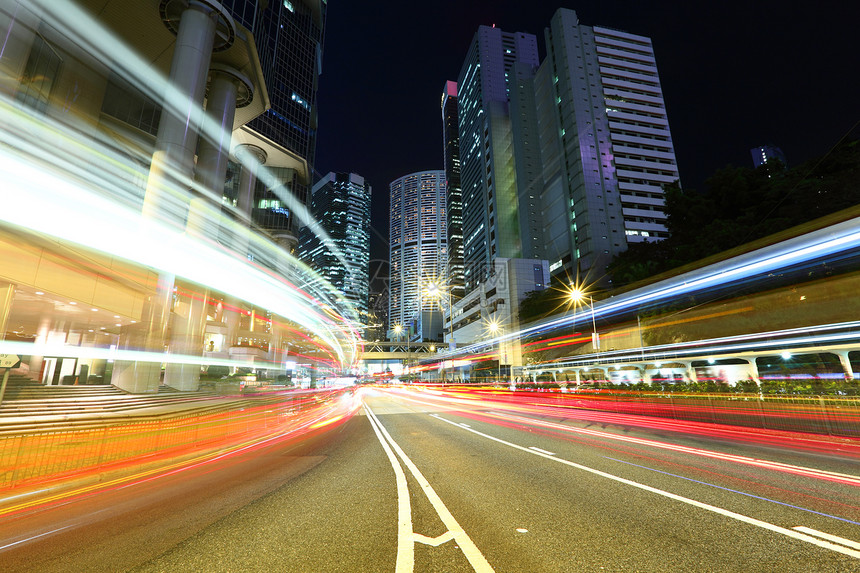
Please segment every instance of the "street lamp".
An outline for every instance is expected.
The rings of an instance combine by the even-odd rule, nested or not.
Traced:
[[[402,325],[396,324],[392,329],[395,335],[396,341],[399,342],[400,340],[400,335],[403,331]],[[407,353],[406,368],[407,372],[404,374],[408,374],[409,365],[411,356],[410,355],[410,350],[408,340],[407,343]]]
[[[592,335],[592,345],[596,353],[600,348],[600,341],[596,329],[596,324],[593,298],[590,294],[588,295],[579,287],[575,287],[569,292],[569,296],[573,303],[583,304],[587,296],[591,310],[593,330]]]
[[[453,318],[452,293],[450,286],[446,289],[440,284],[436,282],[429,282],[427,290],[427,294],[438,301],[441,309],[443,297],[446,290],[448,296],[449,318],[449,348],[457,346],[454,339]],[[445,375],[444,364],[443,365],[442,373],[443,375],[443,380]],[[452,370],[452,378],[454,377]]]
[[[498,320],[494,319],[489,321],[487,327],[490,333],[495,336],[501,329],[501,327]],[[501,373],[502,351],[502,342],[500,338],[499,343],[498,366],[498,382],[501,383]]]
[[[453,325],[453,316],[452,295],[450,287],[446,289],[441,284],[434,282],[429,282],[426,292],[429,296],[438,300],[441,308],[441,302],[446,291],[448,296],[449,318],[449,330],[450,342],[454,342]]]

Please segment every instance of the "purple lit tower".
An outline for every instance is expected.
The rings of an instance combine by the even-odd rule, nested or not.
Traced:
[[[542,164],[543,257],[549,260],[551,273],[573,279],[578,276],[591,282],[603,282],[607,263],[631,243],[668,238],[663,187],[680,179],[653,49],[649,38],[607,28],[581,25],[574,10],[558,9],[545,33],[548,56],[534,74],[534,95]]]

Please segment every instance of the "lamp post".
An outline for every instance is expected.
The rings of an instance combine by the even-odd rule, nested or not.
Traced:
[[[440,302],[440,309],[443,294],[447,289],[449,313],[449,331],[450,341],[454,343],[453,324],[453,316],[452,295],[450,287],[446,289],[441,285],[432,281],[427,288],[427,294]]]
[[[499,322],[494,319],[488,323],[487,327],[490,333],[495,336],[501,329]],[[501,373],[502,351],[502,342],[499,338],[498,368],[498,378],[499,384],[501,381]]]
[[[393,327],[393,331],[398,342],[400,341],[400,336],[403,331],[402,325],[398,324]],[[408,371],[410,359],[408,341],[407,342],[407,353],[406,368]]]
[[[592,324],[593,325],[592,340],[593,349],[598,352],[600,348],[600,343],[599,336],[596,330],[596,324],[593,298],[591,295],[587,295],[581,288],[575,287],[570,291],[569,296],[574,303],[582,304],[587,296],[591,308]]]
[[[452,294],[450,285],[446,288],[435,282],[430,282],[427,289],[427,294],[439,301],[440,307],[441,310],[443,293],[447,290],[449,314],[449,348],[456,345],[454,338],[453,319],[453,315]],[[442,371],[444,379],[444,365]]]

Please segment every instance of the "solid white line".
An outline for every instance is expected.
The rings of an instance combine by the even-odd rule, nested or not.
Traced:
[[[860,543],[844,538],[802,526],[795,526],[793,529],[837,543],[851,547],[856,549],[860,549]]]
[[[412,573],[414,569],[414,552],[413,529],[411,517],[411,503],[405,474],[397,459],[376,425],[380,424],[370,412],[369,408],[365,405],[366,411],[372,427],[384,449],[395,472],[398,500],[398,539],[396,565],[396,573]]]
[[[649,446],[657,448],[750,465],[778,471],[793,473],[810,477],[846,482],[852,485],[860,485],[860,476],[839,473],[747,457],[743,456],[660,442],[643,438],[639,438],[583,428],[578,428],[562,424],[538,420],[513,414],[489,412],[493,414],[530,424],[535,424],[574,433],[597,436],[603,438]]]
[[[428,499],[447,528],[473,568],[478,573],[490,573],[495,571],[468,535],[464,531],[417,467],[394,440],[369,408],[365,406],[368,415],[376,420],[380,430],[394,450],[422,488]],[[474,430],[463,428],[470,432]]]
[[[69,525],[50,531],[21,540],[2,546],[0,546],[0,550],[3,550],[13,546],[33,540],[71,527],[71,525]]]
[[[529,449],[545,454],[553,456],[557,455],[553,453],[534,446],[530,446]]]
[[[802,533],[724,509],[691,499],[592,468],[563,459],[538,452],[533,450],[472,429],[465,430],[510,447],[585,471],[606,478],[669,498],[746,523],[803,541],[853,557],[860,558],[860,552],[843,546],[834,544]],[[460,427],[457,423],[443,418],[435,414],[430,415],[449,424]]]

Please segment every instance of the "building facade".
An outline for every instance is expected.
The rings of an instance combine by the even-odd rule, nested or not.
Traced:
[[[329,173],[312,186],[311,213],[316,221],[313,225],[302,228],[300,238],[299,257],[330,282],[360,314],[368,312],[369,304],[370,203],[372,190],[363,177],[353,173]],[[327,236],[341,253],[342,258],[328,248]]]
[[[280,43],[269,42],[293,14],[309,14],[322,39],[325,2],[309,0],[278,3],[253,0],[192,2],[177,0],[142,2],[81,0],[74,2],[5,2],[0,5],[0,26],[6,39],[0,57],[0,105],[15,101],[21,112],[5,115],[0,134],[4,141],[39,129],[52,135],[57,157],[72,156],[61,148],[65,141],[75,141],[80,156],[69,160],[102,177],[89,185],[109,184],[107,195],[120,207],[198,244],[198,258],[208,253],[283,277],[285,284],[297,284],[295,268],[277,245],[248,230],[257,200],[254,189],[279,189],[280,210],[299,204],[284,182],[309,181],[311,153],[278,130],[249,125],[272,110],[288,117],[276,104],[279,90],[300,93],[271,74],[302,75],[307,71],[312,85],[319,71],[321,44],[314,49],[314,64],[300,68],[280,49],[295,39],[280,33]],[[119,267],[99,260],[82,284],[74,260],[60,266],[47,282],[7,272],[0,284],[14,285],[0,310],[0,331],[11,315],[28,339],[91,347],[110,346],[170,355],[240,360],[252,367],[257,359],[278,370],[294,327],[279,327],[292,319],[263,299],[234,287],[209,289],[192,265],[166,272]],[[187,364],[173,358],[162,369],[161,362],[122,358],[112,361],[29,356],[30,371],[47,383],[67,375],[96,375],[134,394],[156,392],[161,381],[182,390],[196,390],[200,373],[199,358]],[[235,183],[234,208],[224,217],[225,181]],[[26,296],[45,297],[39,313],[26,313]],[[11,119],[31,122],[30,130],[6,127]],[[311,295],[336,305],[336,298],[319,289]],[[310,317],[299,302],[290,311]],[[87,319],[69,311],[85,307]],[[312,136],[314,121],[310,113],[307,132]],[[116,250],[119,240],[104,248]],[[97,316],[113,317],[96,323]]]
[[[435,340],[441,338],[441,316],[440,299],[429,296],[426,291],[433,285],[445,284],[448,261],[446,202],[446,176],[444,170],[432,170],[412,173],[393,180],[390,185],[390,269],[388,322],[390,335],[394,331],[422,340]]]
[[[447,288],[454,299],[460,299],[465,295],[463,257],[462,198],[461,180],[457,88],[456,82],[447,81],[443,91],[441,104],[442,114],[443,159],[446,178],[447,237],[448,243],[448,257]]]
[[[536,36],[529,34],[504,32],[500,28],[480,26],[471,43],[458,78],[458,110],[462,197],[462,227],[465,294],[469,293],[490,276],[494,258],[530,258],[539,255],[530,229],[539,227],[539,210],[537,202],[529,199],[536,195],[521,187],[513,158],[514,148],[525,144],[525,140],[513,133],[511,117],[511,90],[514,85],[515,65],[537,67],[539,62]]]
[[[478,371],[475,367],[462,369],[459,376],[475,379],[483,377],[508,379],[521,374],[523,355],[520,335],[519,309],[528,292],[546,289],[550,278],[547,260],[495,258],[493,262],[493,271],[490,278],[453,305],[453,329],[450,322],[452,314],[446,312],[444,324],[446,341],[455,343],[457,347],[476,343],[475,353],[487,355],[485,365],[490,371]],[[496,339],[490,346],[481,345],[481,341]]]
[[[603,282],[608,263],[631,243],[667,238],[664,186],[679,180],[673,144],[653,48],[649,38],[603,27],[581,25],[574,10],[558,9],[545,33],[548,56],[534,75],[535,113],[540,136],[542,201],[545,254],[553,273],[575,281],[578,276],[591,282]]]
[[[259,50],[261,67],[268,91],[270,106],[264,113],[250,122],[247,128],[266,139],[276,143],[303,160],[307,165],[306,173],[313,174],[317,135],[317,93],[319,77],[321,73],[327,3],[323,0],[294,0],[287,2],[266,2],[267,7],[254,15],[254,36]],[[309,192],[312,182],[312,175],[304,175],[298,170],[270,163],[267,155],[262,159],[274,176],[274,181],[259,181],[254,191],[252,218],[256,225],[265,230],[289,251],[295,250],[299,229],[305,224],[296,215],[296,210],[309,206]]]

